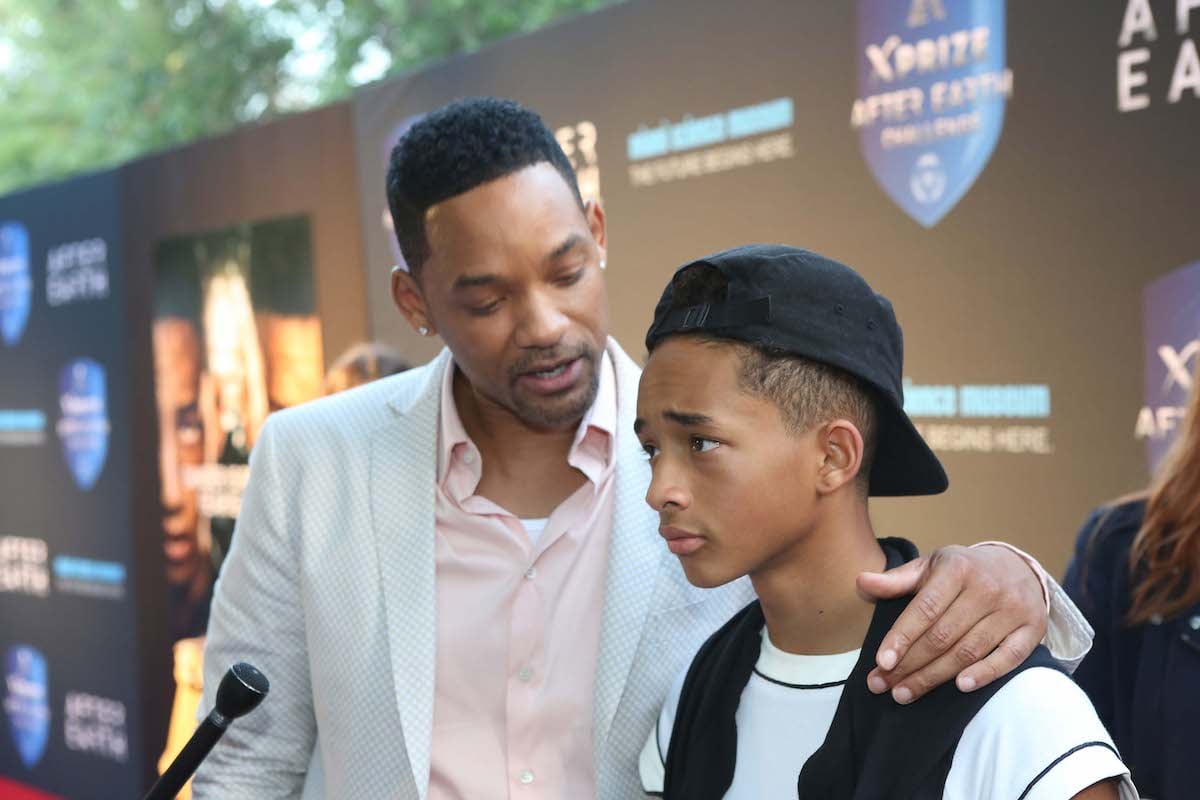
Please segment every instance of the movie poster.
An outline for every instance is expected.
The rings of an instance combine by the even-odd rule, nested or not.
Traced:
[[[230,545],[248,470],[249,454],[269,412],[317,398],[322,393],[323,361],[321,329],[315,306],[309,218],[300,215],[161,241],[156,251],[153,334],[164,555],[170,637],[174,644],[176,692],[167,746],[159,767],[165,766],[192,733],[201,688],[203,642],[215,578]]]

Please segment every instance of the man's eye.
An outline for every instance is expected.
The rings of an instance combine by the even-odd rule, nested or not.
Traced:
[[[472,306],[467,308],[468,313],[475,316],[486,316],[491,314],[498,309],[501,301],[498,300],[483,306]]]
[[[712,451],[719,447],[720,443],[714,440],[698,436],[692,436],[690,442],[693,452],[703,453]]]
[[[584,269],[582,268],[561,277],[557,281],[558,284],[565,287],[574,285],[580,281],[584,273]]]
[[[642,448],[647,457],[647,459],[652,460],[656,456],[658,452],[658,448],[653,445],[648,443],[643,443]]]

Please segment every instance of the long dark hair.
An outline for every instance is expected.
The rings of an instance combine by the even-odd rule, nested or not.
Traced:
[[[1182,613],[1200,600],[1200,371],[1197,372],[1182,425],[1150,486],[1145,516],[1131,549],[1130,563],[1133,579],[1133,597],[1128,619],[1131,624],[1142,624],[1154,617],[1170,617]]]

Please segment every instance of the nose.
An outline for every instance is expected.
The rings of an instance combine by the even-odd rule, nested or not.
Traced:
[[[535,349],[547,349],[558,345],[564,337],[570,324],[569,317],[559,305],[558,299],[548,292],[534,290],[529,293],[521,310],[517,340],[518,346]]]
[[[679,474],[660,453],[652,467],[652,478],[645,498],[648,506],[661,513],[669,508],[678,511],[686,510],[690,505],[691,496]]]

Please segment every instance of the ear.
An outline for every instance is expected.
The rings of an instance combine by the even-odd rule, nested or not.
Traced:
[[[399,266],[392,268],[391,285],[393,299],[396,305],[412,327],[416,332],[427,331],[423,335],[430,335],[436,333],[428,312],[419,284],[410,272]]]
[[[830,494],[838,490],[843,486],[854,481],[862,467],[864,452],[864,442],[861,434],[855,425],[847,420],[839,419],[825,424],[819,431],[820,441],[824,454],[824,459],[818,474],[817,491],[821,494]]]
[[[589,200],[585,202],[584,212],[592,235],[600,251],[600,257],[602,262],[606,260],[606,218],[603,210],[598,201]]]

